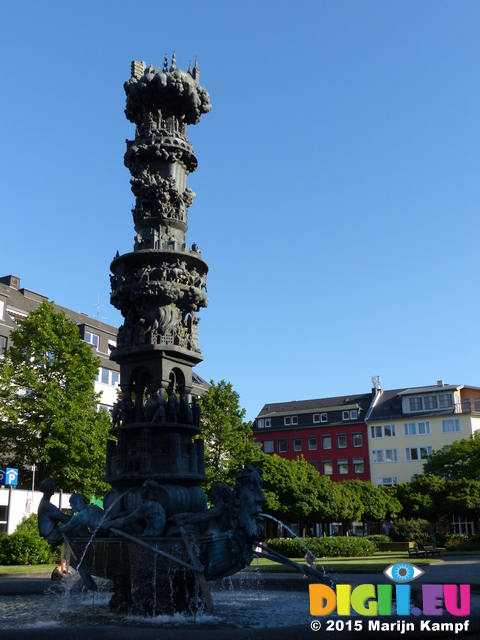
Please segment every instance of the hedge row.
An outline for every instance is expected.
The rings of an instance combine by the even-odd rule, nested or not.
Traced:
[[[462,534],[449,534],[445,536],[444,546],[447,550],[454,551],[476,551],[480,550],[480,536],[477,534],[472,535]]]
[[[289,558],[295,558],[304,557],[307,552],[305,546],[316,558],[327,557],[351,557],[370,556],[374,554],[377,549],[376,544],[368,539],[351,536],[352,537],[331,537],[309,538],[304,540],[279,538],[271,539],[267,542],[267,546],[273,550]]]
[[[25,518],[11,535],[4,535],[0,537],[0,565],[31,565],[51,563],[56,562],[58,554],[58,550],[52,550],[48,542],[44,539],[40,537],[38,531],[37,516],[33,513],[29,518]]]

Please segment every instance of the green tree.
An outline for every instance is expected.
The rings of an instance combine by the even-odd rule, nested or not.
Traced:
[[[36,479],[38,483],[46,477],[54,477],[58,487],[66,491],[79,491],[88,496],[101,492],[108,486],[104,483],[106,442],[111,420],[106,412],[97,413],[98,396],[94,390],[94,382],[100,360],[93,355],[91,348],[80,338],[78,327],[61,312],[57,313],[53,303],[43,301],[11,334],[12,346],[0,360],[0,448],[3,453],[3,464],[14,465],[20,469],[20,477],[31,479],[30,472],[21,473],[35,463],[37,467]]]
[[[425,518],[431,521],[436,521],[444,512],[446,490],[444,480],[432,474],[422,474],[417,476],[409,483],[402,483],[397,485],[393,488],[398,499],[403,506],[402,515],[405,518]]]
[[[365,482],[357,479],[353,479],[342,482],[346,486],[357,495],[361,503],[361,520],[365,529],[365,521],[370,520],[377,521],[384,520],[387,514],[387,499],[386,494],[381,491],[381,489],[374,486],[368,481]]]
[[[480,437],[473,436],[468,439],[461,439],[443,447],[439,450],[432,453],[429,457],[424,466],[424,474],[433,474],[446,480],[453,480],[461,478],[476,480],[480,479]]]
[[[293,522],[298,523],[301,532],[307,522],[314,520],[321,510],[318,472],[302,457],[292,460],[285,459],[275,454],[262,454],[259,465],[262,469],[264,482],[263,489],[265,500],[263,511],[288,524]]]
[[[251,439],[252,431],[250,422],[244,422],[245,410],[241,408],[239,394],[233,390],[232,384],[222,380],[216,384],[211,380],[209,390],[198,399],[201,407],[201,421],[202,437],[205,442],[205,462],[206,480],[205,487],[208,492],[215,482],[231,482],[238,469],[247,462],[255,463],[260,454]]]

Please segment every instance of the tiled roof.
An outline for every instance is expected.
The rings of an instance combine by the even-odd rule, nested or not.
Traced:
[[[271,403],[264,405],[257,417],[288,414],[293,412],[300,413],[305,413],[315,411],[338,410],[352,408],[359,405],[363,411],[367,410],[373,398],[373,392],[366,394],[353,394],[346,396],[339,396],[335,397],[277,403]]]

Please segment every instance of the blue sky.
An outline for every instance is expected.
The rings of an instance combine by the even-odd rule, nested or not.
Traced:
[[[209,91],[213,108],[189,133],[200,167],[188,180],[197,196],[190,210],[188,243],[197,242],[210,266],[208,283],[209,307],[202,311],[198,338],[206,360],[196,369],[206,379],[231,381],[252,420],[265,403],[369,391],[372,375],[381,375],[383,388],[425,385],[441,380],[480,386],[478,261],[480,182],[480,3],[464,1],[301,1],[191,2],[127,1],[15,1],[0,7],[0,49],[2,64],[0,187],[1,232],[0,275],[17,274],[22,286],[44,294],[64,306],[95,316],[100,298],[100,315],[118,325],[122,317],[109,304],[109,264],[116,251],[132,251],[134,235],[128,170],[122,165],[126,139],[134,137],[134,128],[125,118],[123,82],[129,78],[131,59],[162,67],[165,54],[175,52],[178,66],[185,69],[198,56],[202,84]]]

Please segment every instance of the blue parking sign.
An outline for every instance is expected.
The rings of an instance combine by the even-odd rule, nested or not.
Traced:
[[[0,485],[11,485],[15,486],[18,482],[18,469],[10,468],[0,468]]]

